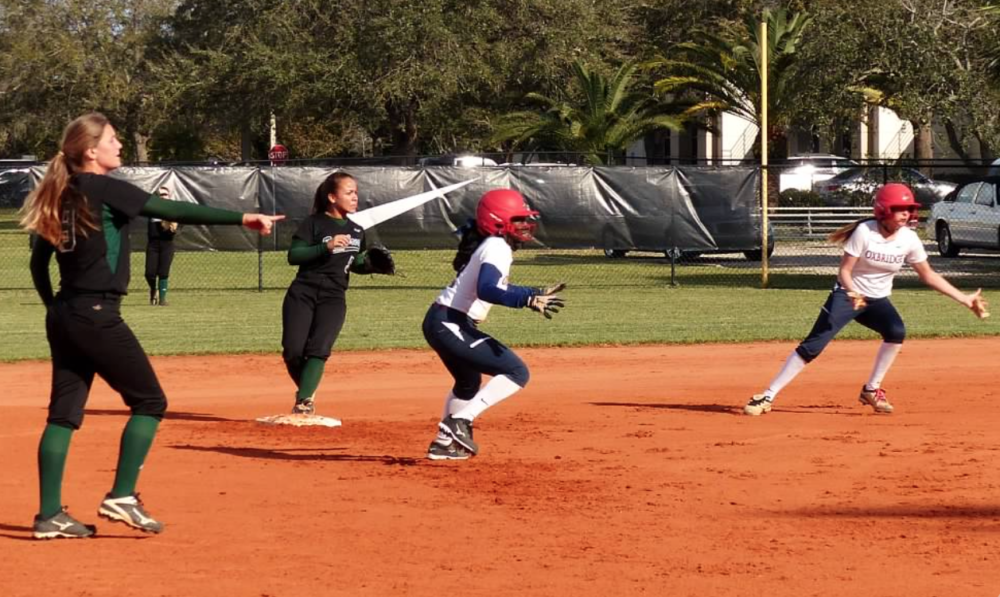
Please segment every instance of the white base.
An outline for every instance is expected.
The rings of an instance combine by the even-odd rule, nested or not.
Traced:
[[[339,427],[343,423],[338,419],[318,415],[300,414],[282,414],[262,417],[255,419],[259,423],[275,425],[289,425],[298,427],[305,426],[312,426]]]

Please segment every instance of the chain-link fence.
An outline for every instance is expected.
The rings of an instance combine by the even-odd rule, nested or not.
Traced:
[[[826,239],[829,233],[843,225],[871,215],[873,197],[878,187],[889,182],[902,182],[909,186],[920,204],[919,221],[911,224],[923,241],[932,267],[961,287],[1000,287],[1000,207],[997,203],[996,186],[1000,181],[987,163],[979,165],[947,160],[890,163],[872,162],[859,163],[841,158],[815,158],[768,166],[769,218],[778,245],[768,270],[775,285],[794,287],[808,286],[807,279],[817,276],[834,277],[841,252]],[[906,267],[897,279],[898,287],[918,284],[914,271]]]
[[[826,239],[835,228],[871,214],[871,198],[876,187],[891,180],[909,183],[922,206],[918,229],[934,268],[962,287],[1000,287],[1000,213],[995,180],[987,177],[988,167],[974,168],[958,163],[935,162],[927,164],[840,164],[803,168],[798,163],[768,166],[768,253],[766,277],[761,253],[760,168],[719,166],[583,168],[571,167],[394,168],[384,198],[409,195],[406,184],[421,177],[451,181],[476,176],[482,179],[475,194],[490,186],[518,185],[529,196],[548,197],[535,206],[542,210],[541,243],[525,247],[518,255],[518,284],[550,283],[552,268],[571,269],[576,286],[607,287],[648,287],[698,285],[760,287],[766,278],[768,286],[784,288],[825,288],[832,284],[842,252]],[[290,214],[271,238],[263,239],[222,227],[187,226],[180,229],[171,277],[172,291],[211,290],[249,291],[286,288],[296,272],[285,260],[285,247],[313,200],[309,190],[328,170],[320,170],[293,184],[292,169],[264,169],[255,187],[263,200],[240,199],[256,208]],[[372,230],[372,238],[394,249],[401,276],[356,276],[351,287],[439,288],[451,279],[450,263],[457,240],[448,233],[470,213],[468,207],[441,201],[444,206],[418,214],[422,224],[405,235],[388,224],[384,232]],[[29,237],[17,227],[17,210],[31,180],[10,171],[0,176],[0,199],[0,290],[32,289],[28,267]],[[141,218],[133,227],[132,291],[144,291],[145,223]],[[679,194],[668,202],[658,202],[669,177],[677,177]],[[569,203],[556,202],[557,188],[580,194]],[[902,286],[918,283],[908,268],[897,281]],[[161,168],[150,179],[166,176]],[[752,208],[743,214],[741,200]]]

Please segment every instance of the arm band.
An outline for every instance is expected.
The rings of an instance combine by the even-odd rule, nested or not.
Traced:
[[[231,225],[241,225],[243,220],[243,213],[239,212],[221,209],[180,201],[168,201],[152,194],[139,214],[143,216],[159,218],[165,220],[186,224]]]
[[[499,270],[491,264],[485,263],[481,267],[477,283],[477,297],[488,302],[514,308],[522,308],[526,306],[529,300],[534,294],[534,290],[528,287],[509,285],[506,290],[499,287],[502,276]]]
[[[287,255],[287,260],[290,265],[301,265],[315,260],[329,252],[326,247],[325,243],[321,243],[312,245],[301,239],[293,238],[292,242]]]

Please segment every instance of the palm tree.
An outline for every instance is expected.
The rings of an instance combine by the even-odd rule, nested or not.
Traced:
[[[696,41],[679,44],[676,48],[684,57],[677,59],[660,56],[644,65],[649,68],[665,69],[668,76],[657,81],[654,87],[657,92],[680,98],[694,96],[696,100],[684,104],[683,117],[704,114],[713,116],[725,111],[736,114],[760,127],[761,97],[761,79],[760,46],[766,46],[768,67],[768,99],[769,137],[783,137],[796,96],[794,69],[797,50],[812,19],[806,12],[789,15],[785,9],[775,11],[765,10],[763,16],[767,26],[767,40],[761,40],[759,26],[754,17],[747,17],[741,26],[718,34],[705,31],[698,33]],[[754,146],[760,148],[760,131]]]
[[[495,143],[512,142],[513,148],[562,151],[582,154],[589,164],[603,164],[610,160],[616,152],[623,152],[635,141],[657,129],[680,130],[682,121],[673,116],[662,114],[652,96],[632,90],[633,77],[638,67],[635,63],[622,65],[610,80],[598,73],[590,71],[578,61],[573,66],[575,87],[567,97],[550,97],[537,93],[528,93],[526,100],[540,105],[541,111],[519,111],[506,114],[499,120],[492,139]]]

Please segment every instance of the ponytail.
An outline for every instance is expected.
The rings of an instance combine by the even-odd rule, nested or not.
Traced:
[[[452,264],[455,271],[461,272],[471,259],[472,255],[486,237],[481,234],[478,230],[475,220],[470,219],[466,224],[459,228],[456,233],[461,235],[461,240]]]
[[[49,164],[45,174],[41,182],[28,196],[21,211],[23,215],[20,224],[26,230],[36,234],[55,246],[60,243],[62,234],[61,217],[62,197],[69,185],[69,173],[64,155],[60,152]]]
[[[26,230],[34,233],[55,246],[62,244],[64,235],[77,234],[86,237],[88,230],[99,230],[94,218],[87,206],[87,199],[70,184],[72,175],[82,170],[85,151],[96,146],[109,121],[103,114],[94,112],[77,118],[66,127],[61,143],[61,151],[50,161],[42,181],[28,196],[22,209],[21,226]],[[63,229],[64,213],[75,214],[65,219],[71,224],[71,229]]]
[[[845,225],[837,229],[828,236],[828,240],[832,243],[838,245],[844,245],[861,223],[875,220],[875,217],[866,217]]]

